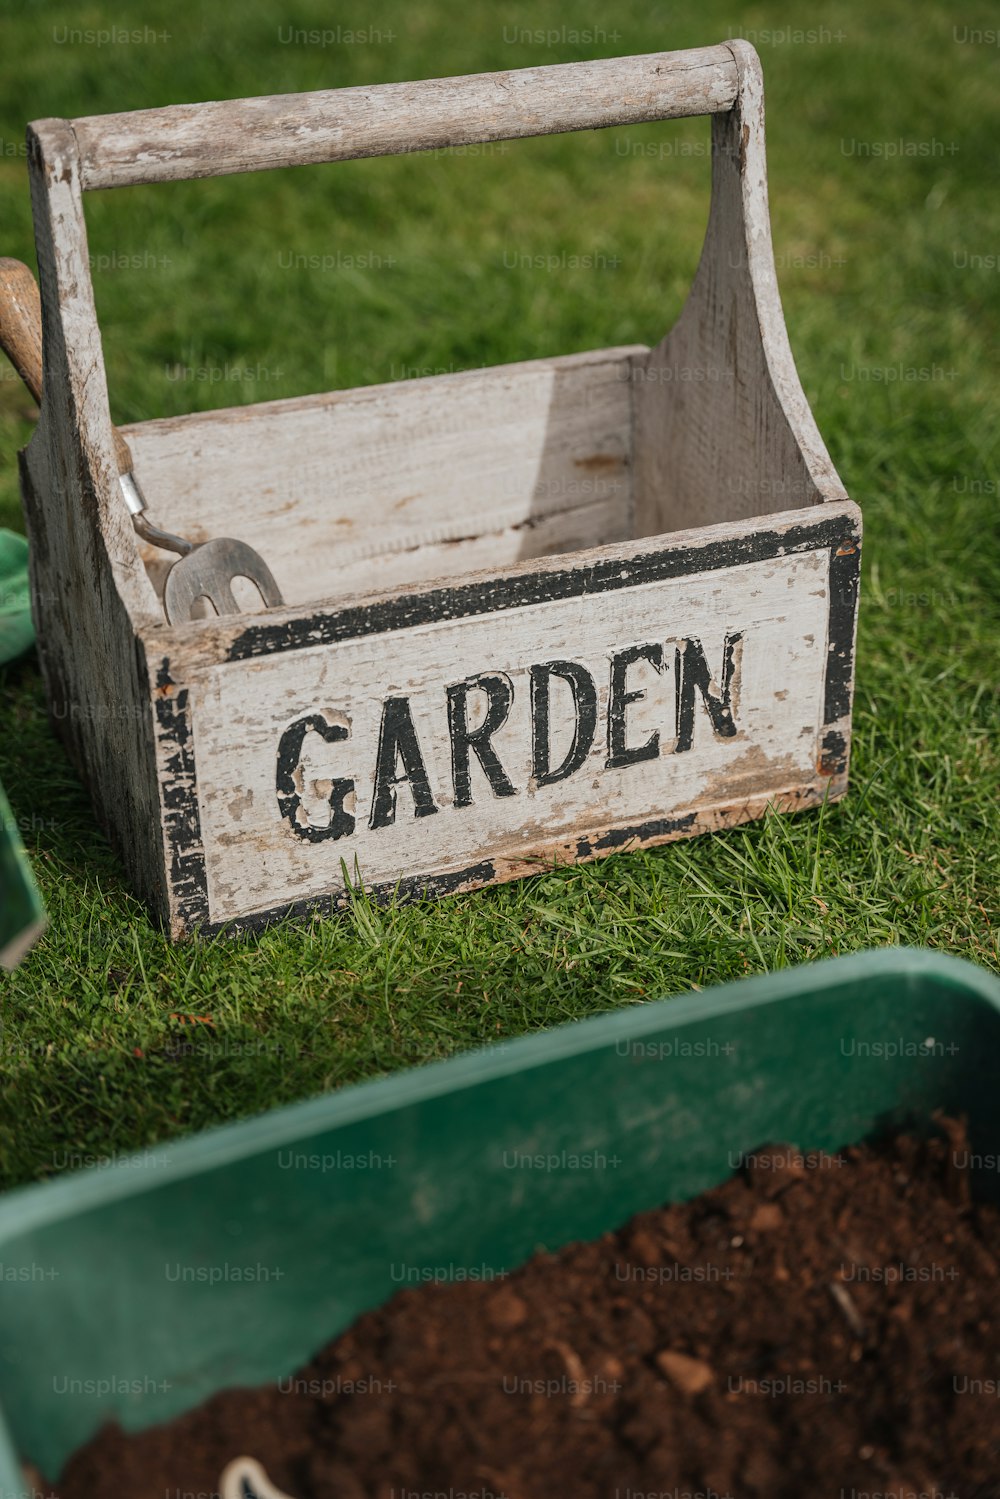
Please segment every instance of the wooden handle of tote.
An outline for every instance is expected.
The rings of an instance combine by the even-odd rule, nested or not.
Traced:
[[[80,179],[83,190],[206,177],[294,165],[431,150],[477,143],[724,112],[734,107],[740,85],[734,49],[724,43],[709,47],[409,82],[173,106],[74,119],[71,123],[79,151]]]

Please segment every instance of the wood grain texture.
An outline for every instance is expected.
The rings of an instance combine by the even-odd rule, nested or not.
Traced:
[[[297,652],[293,675],[286,655],[216,667],[190,688],[197,731],[199,800],[212,922],[344,886],[341,859],[368,885],[389,885],[418,869],[446,873],[474,858],[494,860],[607,829],[680,818],[741,794],[776,794],[815,779],[822,719],[829,555],[815,553],[561,602],[534,605],[506,616],[501,632],[494,614]],[[583,667],[596,692],[596,729],[583,766],[553,785],[537,785],[532,772],[531,667],[569,659]],[[721,682],[726,634],[742,639],[734,738],[721,738],[698,702],[692,748],[675,753],[676,642],[701,641],[716,685]],[[446,689],[467,680],[491,680],[496,673],[511,707],[490,742],[504,776],[498,794],[473,753],[469,758],[470,805],[457,806]],[[340,776],[352,779],[353,832],[312,842],[280,814],[274,773],[281,735],[291,724],[315,714],[349,728],[350,738],[329,744],[310,731],[301,751],[301,814],[307,832],[330,828],[329,783]],[[406,702],[431,796],[425,808],[415,802],[410,779],[391,786],[391,822],[373,827],[376,767],[384,702],[391,697]],[[629,705],[624,727],[625,751],[633,754],[660,735],[657,756],[607,769],[610,660],[616,648],[647,643],[664,658],[658,667],[641,658],[627,671],[625,691],[645,694]],[[575,721],[569,684],[556,676],[549,687],[551,758],[556,769],[572,749]],[[470,691],[469,718],[481,722],[489,693],[480,685]]]
[[[90,189],[193,178],[405,152],[712,113],[732,107],[738,82],[731,52],[721,45],[707,48],[384,85],[184,105],[72,120],[79,149],[83,187]]]
[[[29,268],[17,260],[0,257],[0,344],[35,401],[40,405],[42,398],[42,334],[40,297],[37,284]]]
[[[126,429],[150,511],[163,524],[195,540],[236,533],[266,559],[287,602],[302,603],[513,563],[523,558],[625,540],[634,534],[631,500],[631,360],[646,353],[642,346],[626,347],[137,424]],[[143,554],[158,566],[170,566],[170,555],[147,547]]]
[[[731,42],[741,81],[735,108],[713,120],[712,195],[708,228],[696,277],[678,323],[635,370],[635,499],[638,529],[649,535],[713,521],[747,517],[846,497],[826,450],[797,377],[781,307],[770,232],[764,135],[763,81],[758,56],[746,42]]]
[[[92,798],[101,823],[118,848],[137,890],[165,918],[169,910],[168,878],[159,807],[160,795],[153,755],[152,710],[138,630],[162,617],[137,551],[130,521],[120,496],[110,424],[102,353],[93,300],[75,142],[68,128],[56,127],[33,139],[29,161],[43,319],[43,398],[38,428],[20,459],[38,649],[53,725],[67,747]]]
[[[639,540],[578,555],[539,559],[451,586],[389,591],[313,611],[285,610],[252,620],[220,620],[175,631],[160,691],[185,705],[180,726],[173,717],[164,725],[163,754],[171,757],[178,739],[192,746],[198,768],[184,826],[198,831],[183,851],[203,870],[174,909],[175,934],[229,920],[252,925],[282,909],[309,909],[321,891],[339,901],[344,895],[340,858],[377,893],[430,894],[516,877],[553,858],[588,859],[623,848],[651,845],[758,816],[769,802],[790,809],[840,797],[846,786],[846,758],[829,756],[829,725],[839,722],[830,663],[853,639],[853,592],[832,572],[835,558],[849,562],[856,588],[858,512],[851,503],[805,509],[767,523],[738,522],[650,543]],[[531,666],[567,659],[583,667],[595,684],[594,733],[585,762],[561,780],[534,785]],[[447,688],[484,672],[510,683],[512,705],[492,741],[512,789],[498,796],[473,756],[470,804],[456,807]],[[421,812],[400,760],[393,821],[371,827],[386,699],[406,697],[434,810]],[[717,698],[724,691],[726,636],[741,636],[732,664],[733,733],[717,732],[700,690],[693,693],[690,746],[679,748],[677,645],[700,640]],[[633,749],[658,730],[662,740],[656,758],[608,768],[612,657],[637,645],[663,646],[660,667],[641,659],[628,667],[621,692],[646,691],[626,706],[626,744]],[[308,720],[293,776],[300,800],[294,814],[318,830],[315,839],[295,832],[282,809],[276,782],[283,733]],[[569,688],[553,682],[549,758],[558,767],[574,736]],[[339,798],[356,823],[345,836],[325,836],[334,785],[345,778],[356,783]]]

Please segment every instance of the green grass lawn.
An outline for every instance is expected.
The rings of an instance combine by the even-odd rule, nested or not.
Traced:
[[[345,917],[279,927],[251,940],[170,946],[134,899],[49,725],[35,662],[0,672],[0,776],[23,828],[51,914],[50,931],[0,991],[0,1181],[9,1186],[367,1077],[584,1015],[858,948],[919,943],[997,968],[1000,873],[1000,562],[998,432],[1000,428],[1000,217],[997,213],[1000,49],[971,38],[996,24],[994,7],[834,0],[804,40],[780,32],[804,24],[800,7],[710,1],[661,13],[638,0],[580,12],[550,0],[457,10],[440,0],[355,7],[249,0],[236,11],[184,0],[30,5],[5,18],[0,74],[0,253],[34,261],[23,139],[26,121],[178,102],[470,72],[709,44],[737,34],[756,40],[766,75],[772,222],[784,307],[800,376],[837,469],[864,512],[866,533],[851,792],[843,804],[444,901],[382,910],[360,896]],[[698,260],[709,195],[708,121],[699,120],[416,156],[96,194],[87,199],[90,243],[114,418],[124,421],[635,341],[656,342],[678,314]],[[30,402],[6,366],[0,379],[0,524],[22,530],[15,455],[32,433]],[[596,258],[597,269],[525,270],[519,258],[559,251]],[[368,41],[310,45],[290,32],[364,25]],[[72,36],[110,26],[146,29],[145,40],[98,45]],[[522,33],[565,28],[552,46]]]

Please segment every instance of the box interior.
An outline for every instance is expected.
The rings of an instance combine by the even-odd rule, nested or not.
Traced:
[[[698,400],[697,392],[643,382],[649,352],[643,345],[630,346],[140,423],[125,428],[150,515],[161,525],[196,540],[229,535],[247,542],[266,559],[288,605],[302,605],[506,567],[531,559],[667,533],[691,522],[671,517],[670,493],[638,493],[634,445],[637,403]],[[823,497],[805,474],[794,493],[755,471],[759,458],[750,444],[731,443],[724,477],[705,462],[706,484],[697,524],[704,526],[819,503]],[[142,555],[158,593],[174,556],[143,544]],[[235,592],[248,609],[261,608],[253,589],[240,581]]]

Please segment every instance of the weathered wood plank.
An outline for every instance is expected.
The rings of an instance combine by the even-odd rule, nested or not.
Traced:
[[[713,520],[733,520],[845,497],[845,490],[832,465],[798,380],[782,312],[772,249],[767,189],[762,74],[756,53],[746,42],[731,42],[741,78],[737,108],[713,119],[712,196],[708,227],[697,274],[678,323],[634,370],[636,423],[634,491],[638,528],[656,535]]]
[[[634,535],[631,499],[631,360],[647,352],[641,345],[619,348],[136,424],[125,429],[149,509],[159,523],[195,540],[236,534],[265,557],[287,602],[309,603],[369,587],[379,588],[512,563],[521,558],[620,541]],[[173,558],[146,547],[145,556],[170,564]]]
[[[421,869],[441,873],[604,829],[677,821],[740,795],[775,794],[813,782],[820,753],[830,554],[810,553],[511,612],[499,627],[493,614],[296,652],[292,673],[288,655],[216,667],[190,688],[211,920],[224,920],[252,910],[343,887],[341,859],[368,884],[385,885]],[[700,669],[716,706],[714,723],[694,679]],[[575,706],[569,680],[544,664],[564,662],[577,687]],[[487,739],[475,738],[488,713],[499,721]],[[282,756],[288,761],[285,791],[279,786]],[[577,770],[558,775],[583,754]]]
[[[857,577],[857,507],[847,504],[810,508],[767,528],[741,523],[673,538],[656,549],[638,541],[592,554],[524,563],[503,578],[470,579],[448,590],[396,591],[307,616],[291,610],[253,622],[224,620],[173,632],[169,700],[185,699],[183,736],[194,752],[196,791],[189,820],[198,825],[205,872],[196,919],[209,926],[343,891],[341,858],[373,888],[474,885],[512,876],[551,854],[580,859],[740,821],[749,807],[809,805],[845,789],[846,758],[828,754],[831,717],[840,711],[829,690],[831,663],[843,656],[850,673],[854,607],[831,590],[831,565],[840,555]],[[490,702],[499,721],[483,753],[456,754],[456,722],[475,733]],[[554,661],[572,664],[543,683],[539,669]],[[657,733],[656,753],[636,754]],[[550,730],[539,731],[546,697]]]
[[[195,178],[328,161],[400,153],[718,112],[732,107],[738,83],[731,50],[724,44],[706,48],[383,85],[184,105],[75,119],[72,123],[79,146],[83,186],[88,189]]]
[[[69,128],[56,126],[37,139],[29,160],[42,307],[43,339],[43,399],[38,427],[21,458],[21,482],[29,538],[33,605],[40,658],[51,718],[89,790],[101,823],[119,849],[136,888],[162,918],[168,918],[171,895],[152,736],[152,710],[139,631],[162,617],[135,545],[134,533],[120,496],[108,412],[102,351],[93,301],[75,143]]]

